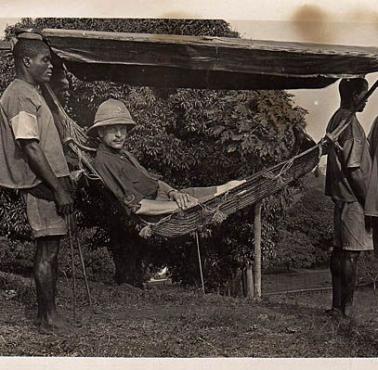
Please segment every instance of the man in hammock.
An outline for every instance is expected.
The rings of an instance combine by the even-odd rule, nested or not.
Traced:
[[[40,39],[21,39],[16,44],[13,50],[16,68],[16,79],[7,87],[0,100],[2,110],[0,158],[1,163],[0,184],[5,187],[24,190],[24,195],[28,219],[34,237],[36,241],[36,251],[34,263],[34,275],[36,284],[38,307],[38,322],[42,330],[55,330],[66,325],[57,315],[55,302],[58,268],[58,256],[60,241],[67,231],[65,217],[73,211],[73,201],[68,189],[70,172],[64,156],[63,149],[51,112],[41,94],[40,85],[49,81],[52,75],[51,55],[48,46]]]
[[[98,148],[94,162],[94,166],[102,178],[107,187],[131,212],[141,215],[160,215],[172,213],[180,209],[186,209],[227,191],[241,184],[246,181],[231,181],[220,186],[192,188],[177,190],[148,173],[131,154],[123,149],[127,136],[128,131],[134,127],[135,123],[132,118],[124,103],[115,99],[109,99],[100,105],[97,111],[94,124],[88,131],[89,136],[98,136],[101,142]]]
[[[343,79],[338,86],[341,100],[340,107],[331,118],[326,131],[330,133],[340,125],[348,125],[346,130],[339,136],[337,145],[331,145],[329,150],[327,164],[325,194],[333,198],[335,206],[334,223],[335,233],[334,247],[331,255],[330,266],[332,278],[333,294],[332,307],[330,313],[351,318],[353,298],[356,281],[356,274],[357,262],[360,252],[372,250],[372,239],[369,227],[365,221],[364,208],[367,192],[367,186],[371,171],[371,157],[369,151],[369,145],[363,129],[356,116],[355,112],[360,112],[364,109],[366,102],[359,104],[360,100],[368,90],[368,82],[364,78]]]

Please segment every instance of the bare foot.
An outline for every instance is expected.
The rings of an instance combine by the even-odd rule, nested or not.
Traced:
[[[332,308],[326,310],[325,313],[331,317],[339,320],[343,318],[344,316],[344,315],[341,309],[336,307],[332,307]]]
[[[56,314],[54,314],[54,318],[51,317],[47,318],[39,319],[39,329],[40,333],[45,334],[52,334],[61,335],[69,332],[73,329],[71,325],[64,319],[60,316]]]

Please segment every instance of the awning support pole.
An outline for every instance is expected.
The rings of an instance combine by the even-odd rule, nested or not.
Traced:
[[[204,295],[205,293],[205,289],[203,273],[202,267],[202,263],[200,249],[200,245],[198,231],[196,231],[195,234],[196,243],[197,247],[197,251],[199,267],[201,281],[202,291]]]
[[[261,285],[261,201],[254,206],[255,213],[254,218],[254,249],[255,247],[254,256],[254,278],[255,296],[257,300],[261,299],[262,292]]]

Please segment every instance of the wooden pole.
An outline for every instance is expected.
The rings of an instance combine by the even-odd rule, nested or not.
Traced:
[[[252,264],[250,263],[247,264],[246,273],[246,294],[247,298],[249,298],[253,299],[254,297],[254,286],[253,271]]]
[[[201,285],[203,294],[205,294],[205,287],[203,273],[202,267],[202,263],[200,249],[199,236],[197,231],[195,232],[195,236],[197,247],[197,251],[199,267],[201,281]]]
[[[73,297],[73,317],[75,322],[76,320],[76,285],[75,260],[74,245],[72,232],[71,215],[67,215],[65,216],[66,220],[66,223],[68,231],[68,235],[71,252],[71,256],[72,274],[72,285],[73,293],[72,291]]]
[[[255,295],[257,299],[261,298],[262,291],[261,286],[261,201],[255,205],[254,228],[254,240],[255,240],[254,244],[255,250],[254,257],[254,279]]]

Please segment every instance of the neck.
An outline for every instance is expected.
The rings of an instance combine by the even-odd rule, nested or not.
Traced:
[[[20,72],[17,72],[16,74],[16,78],[24,81],[34,86],[38,86],[38,84],[34,79],[33,77],[28,74]]]
[[[355,110],[355,109],[352,104],[346,103],[341,103],[340,106],[341,109],[343,109],[351,111],[351,112]]]

